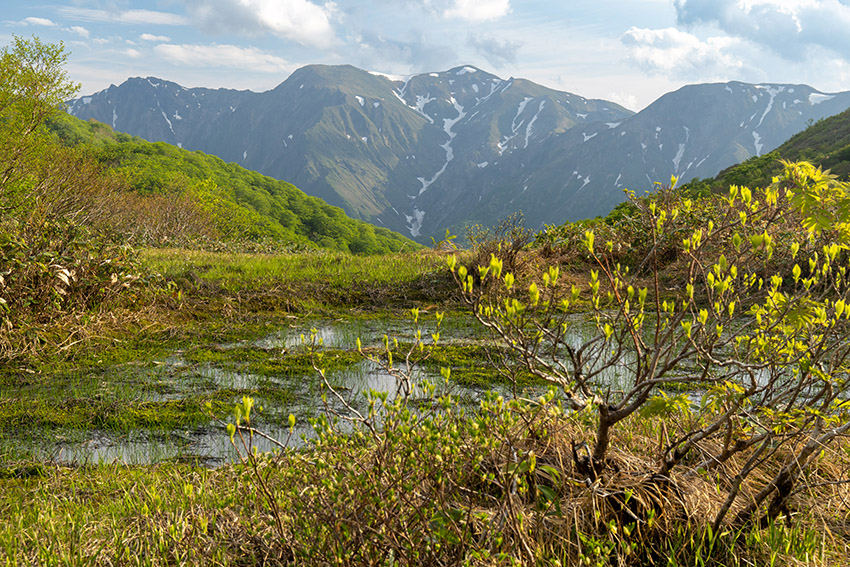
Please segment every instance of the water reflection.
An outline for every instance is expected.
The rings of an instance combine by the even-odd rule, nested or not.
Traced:
[[[254,392],[256,410],[251,423],[274,439],[287,440],[290,446],[298,446],[314,435],[308,420],[327,410],[336,415],[346,415],[353,409],[365,415],[368,411],[368,391],[387,392],[391,401],[398,389],[396,377],[374,361],[364,359],[345,368],[327,373],[327,379],[341,400],[325,387],[318,373],[312,370],[298,373],[287,371],[272,375],[252,373],[245,362],[210,362],[192,363],[185,352],[179,350],[156,362],[123,365],[105,369],[97,378],[71,373],[53,383],[80,398],[97,395],[116,400],[168,401],[206,392],[217,399],[228,392]],[[162,432],[135,431],[130,434],[96,430],[77,430],[59,435],[55,432],[25,433],[9,442],[17,445],[16,449],[44,460],[80,464],[118,461],[134,464],[179,460],[214,466],[235,459],[236,455],[222,422],[212,421],[194,429]],[[246,348],[265,349],[271,358],[302,350],[305,338],[309,343],[312,329],[326,348],[352,349],[359,337],[365,346],[382,344],[385,335],[409,342],[414,339],[416,329],[407,321],[367,320],[358,321],[309,321],[285,326],[259,339],[214,345],[215,350]],[[443,325],[441,342],[464,342],[483,336],[480,327],[471,319],[456,318],[450,326]],[[628,377],[630,360],[626,359],[599,374],[597,380],[617,390]],[[583,318],[576,318],[567,341],[577,346],[592,337],[595,331]],[[475,405],[483,395],[483,389],[452,384],[452,395]],[[415,385],[427,379],[436,383],[444,382],[438,371],[419,367],[412,372],[411,381]],[[256,435],[251,442],[261,451],[276,449],[276,444]],[[297,417],[293,432],[286,424],[290,413]],[[541,387],[525,393],[536,397],[546,389]],[[236,393],[226,403],[239,403],[242,394]],[[433,329],[423,324],[423,336],[428,336]],[[414,401],[422,393],[414,392]]]

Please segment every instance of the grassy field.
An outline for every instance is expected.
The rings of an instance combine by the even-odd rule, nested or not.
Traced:
[[[327,431],[308,451],[285,450],[269,456],[246,457],[245,464],[209,469],[173,464],[136,467],[113,463],[71,468],[36,463],[3,469],[0,481],[0,559],[7,565],[374,565],[378,564],[427,565],[845,565],[848,543],[840,528],[847,522],[846,489],[825,483],[797,499],[801,510],[793,521],[711,535],[702,520],[723,499],[710,482],[680,487],[701,497],[691,502],[628,472],[651,460],[662,424],[657,420],[636,420],[619,433],[617,458],[624,468],[618,477],[592,489],[570,482],[564,463],[569,461],[569,439],[583,427],[551,402],[538,405],[491,398],[474,414],[441,413],[390,411],[392,424],[378,441],[366,435],[344,436]],[[487,439],[495,436],[514,445],[520,456],[518,463]],[[826,457],[835,467],[850,465],[847,451]],[[623,516],[623,494],[630,494],[629,515]],[[818,475],[824,481],[839,472],[822,470]],[[536,466],[523,465],[531,455]]]
[[[669,485],[644,473],[654,467],[665,435],[689,415],[634,416],[614,433],[616,473],[590,486],[574,478],[575,439],[586,438],[592,423],[589,415],[566,411],[555,390],[541,397],[521,387],[535,382],[518,371],[518,397],[480,394],[471,405],[456,389],[512,383],[504,348],[493,347],[460,309],[443,257],[434,253],[365,258],[327,253],[272,255],[225,254],[174,249],[140,251],[139,261],[149,286],[136,292],[141,304],[126,327],[115,325],[26,369],[7,367],[0,383],[0,518],[0,563],[11,565],[458,565],[843,565],[850,554],[850,493],[842,472],[850,468],[850,449],[844,440],[830,448],[793,501],[793,514],[776,522],[711,533],[708,523],[735,479],[682,474]],[[335,372],[361,372],[367,380],[388,363],[391,351],[399,377],[410,376],[405,362],[409,354],[427,373],[417,374],[418,396],[405,404],[377,392],[350,406],[330,405],[341,416],[359,410],[365,421],[353,430],[300,408],[296,401],[305,395],[332,398],[313,365],[326,369],[328,380],[347,395]],[[60,463],[61,452],[35,449],[59,440],[57,447],[89,442],[125,443],[132,448]],[[211,439],[230,449],[225,460],[205,461],[180,448],[191,438]],[[311,326],[327,343],[318,362],[298,335],[310,343]],[[242,425],[230,441],[224,424],[238,422]],[[260,434],[266,431],[289,448],[281,449]],[[442,332],[440,346],[430,346],[433,332]],[[246,424],[246,398],[255,404]],[[413,306],[419,309],[418,326],[411,323]],[[437,311],[450,311],[438,328]],[[758,478],[740,490],[756,491]],[[357,352],[356,339],[363,338],[363,354]],[[765,462],[766,475],[779,465]],[[273,452],[253,454],[254,446]]]

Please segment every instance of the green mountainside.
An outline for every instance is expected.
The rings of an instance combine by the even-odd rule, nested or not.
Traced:
[[[720,172],[716,177],[707,179],[695,179],[684,186],[696,192],[713,192],[724,191],[731,185],[755,187],[770,184],[773,177],[783,169],[780,160],[795,161],[807,161],[825,170],[829,170],[843,180],[850,179],[850,109],[841,113],[818,121],[789,139],[773,151],[758,157],[754,157]]]
[[[420,247],[416,243],[392,231],[349,218],[341,209],[307,195],[290,183],[274,179],[198,151],[189,151],[161,142],[152,143],[126,134],[115,132],[110,126],[94,121],[86,122],[67,114],[61,114],[50,121],[50,129],[65,145],[83,148],[111,174],[121,178],[140,195],[183,197],[188,196],[212,216],[217,232],[226,240],[272,240],[298,246],[324,248],[362,254],[384,253]]]

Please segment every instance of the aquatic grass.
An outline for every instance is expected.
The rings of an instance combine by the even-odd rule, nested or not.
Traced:
[[[275,280],[282,283],[325,282],[339,286],[347,286],[364,282],[387,284],[412,282],[429,272],[444,271],[444,260],[438,256],[422,253],[398,254],[378,256],[356,256],[340,253],[309,252],[294,254],[245,254],[197,251],[181,249],[142,249],[140,253],[140,260],[144,266],[171,279],[193,277],[208,281],[225,282],[228,289],[241,288],[248,282]]]
[[[169,430],[176,428],[191,428],[209,421],[205,406],[207,399],[188,399],[156,401],[109,400],[100,398],[72,398],[60,401],[31,399],[25,401],[12,399],[0,399],[0,430],[7,434],[21,429],[45,427],[82,430],[103,429],[114,431],[129,431],[141,428],[148,428]]]

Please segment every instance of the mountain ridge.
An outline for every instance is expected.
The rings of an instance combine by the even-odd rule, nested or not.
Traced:
[[[718,83],[686,86],[666,94],[638,113],[607,101],[556,90],[519,78],[504,79],[470,65],[397,79],[349,66],[313,65],[300,68],[272,90],[261,92],[184,88],[152,78],[132,80],[69,103],[72,115],[104,121],[133,135],[206,152],[295,185],[356,217],[409,235],[421,241],[475,223],[489,224],[521,208],[532,228],[604,214],[624,198],[624,188],[641,192],[677,174],[682,180],[708,176],[752,156],[767,153],[813,121],[850,108],[850,92],[823,93],[805,85]]]

